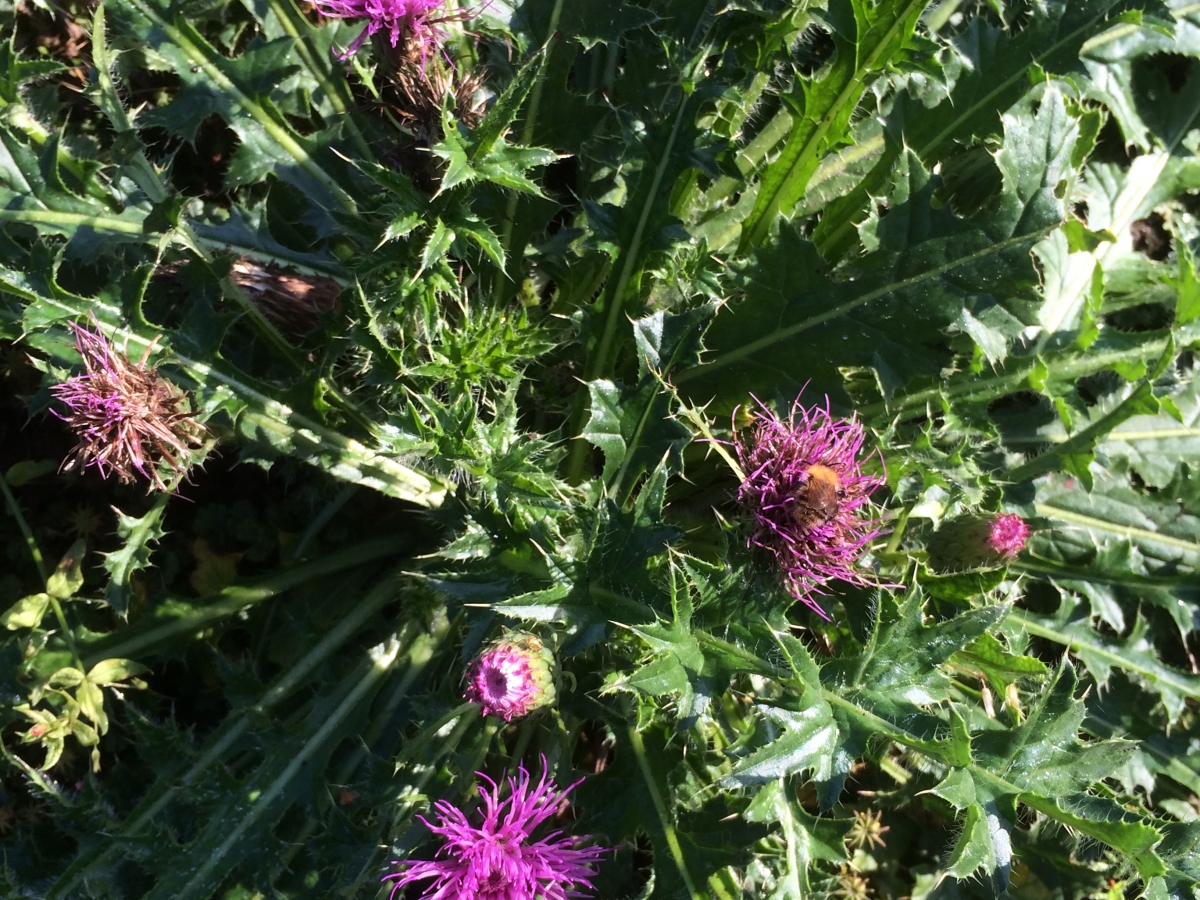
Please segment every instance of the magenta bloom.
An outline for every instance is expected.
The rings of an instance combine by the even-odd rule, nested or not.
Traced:
[[[425,60],[428,51],[440,48],[441,36],[436,26],[438,19],[430,19],[430,13],[441,7],[443,0],[314,0],[321,14],[333,18],[365,18],[369,20],[366,27],[339,58],[346,59],[353,55],[368,37],[380,31],[387,32],[392,47],[396,48],[402,35],[407,33],[409,42],[419,47],[421,59]]]
[[[391,896],[413,882],[432,880],[422,896],[424,900],[560,900],[587,895],[579,893],[579,888],[593,889],[594,867],[607,849],[578,846],[585,838],[571,838],[556,830],[535,841],[532,834],[544,822],[565,809],[567,795],[579,782],[560,792],[548,780],[545,771],[539,784],[533,787],[528,772],[521,765],[518,777],[507,779],[511,790],[506,799],[500,800],[501,787],[481,773],[476,774],[490,784],[490,789],[480,786],[479,792],[484,801],[482,825],[473,827],[464,813],[444,800],[435,804],[439,824],[433,825],[421,817],[432,832],[445,840],[434,860],[411,862],[406,869],[383,878],[394,881]]]
[[[788,592],[824,618],[829,618],[814,598],[828,582],[838,580],[861,585],[875,584],[855,563],[868,543],[882,533],[878,519],[860,515],[872,492],[886,481],[884,476],[862,474],[859,456],[865,435],[857,418],[834,419],[827,406],[804,408],[797,399],[788,421],[781,420],[763,405],[753,414],[750,434],[737,442],[738,459],[746,475],[737,497],[754,516],[756,525],[747,542],[770,553],[782,570]]]
[[[467,700],[480,704],[485,715],[492,715],[511,721],[554,702],[556,695],[556,665],[552,652],[534,635],[522,634],[505,638],[483,651],[468,668],[464,695]]]
[[[123,482],[130,484],[138,473],[160,490],[168,489],[159,472],[162,465],[179,476],[188,470],[192,448],[202,446],[206,430],[189,415],[184,394],[146,364],[149,348],[138,363],[131,362],[125,355],[110,346],[102,333],[73,324],[77,348],[83,359],[85,372],[49,389],[67,407],[67,414],[53,413],[69,425],[80,440],[64,464],[65,468],[94,465],[104,478],[113,473]]]
[[[998,555],[1010,559],[1015,558],[1024,548],[1030,533],[1030,529],[1027,523],[1017,514],[999,514],[991,521],[986,542],[988,546]]]

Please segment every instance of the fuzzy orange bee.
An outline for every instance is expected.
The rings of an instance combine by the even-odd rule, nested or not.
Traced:
[[[797,524],[804,528],[811,528],[828,523],[836,516],[839,510],[839,502],[847,497],[840,478],[835,470],[820,464],[809,467],[806,471],[806,478],[796,495],[793,515]]]

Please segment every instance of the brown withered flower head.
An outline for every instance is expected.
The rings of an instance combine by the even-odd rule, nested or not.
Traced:
[[[66,405],[66,413],[55,412],[76,434],[80,441],[64,462],[64,470],[95,466],[104,478],[114,473],[122,483],[133,483],[139,474],[158,490],[170,489],[162,476],[164,468],[180,477],[190,468],[192,449],[203,445],[207,429],[192,418],[183,392],[145,364],[153,344],[136,364],[109,343],[102,333],[73,323],[76,345],[83,359],[84,372],[50,388],[52,394]]]
[[[301,338],[316,330],[322,317],[337,310],[341,286],[330,277],[293,274],[274,266],[261,264],[246,256],[241,256],[233,263],[230,273],[230,280],[243,290],[265,317],[288,338]]]

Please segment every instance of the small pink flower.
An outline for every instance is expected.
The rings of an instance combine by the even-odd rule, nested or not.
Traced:
[[[1023,550],[1030,535],[1030,529],[1027,523],[1017,514],[999,514],[991,521],[986,543],[996,554],[1010,559],[1014,558]]]
[[[522,634],[503,639],[484,650],[467,669],[467,684],[463,694],[467,700],[480,704],[485,715],[492,715],[511,721],[554,702],[556,695],[556,664],[552,653],[534,635]]]
[[[580,888],[594,889],[595,865],[607,850],[603,847],[580,847],[587,837],[573,838],[554,830],[539,840],[533,840],[534,830],[566,807],[568,794],[579,782],[562,791],[555,790],[544,770],[540,783],[533,787],[528,772],[521,765],[517,779],[509,778],[510,795],[501,801],[501,786],[481,773],[476,774],[491,786],[478,788],[483,801],[483,822],[475,827],[464,812],[445,801],[435,803],[438,825],[419,817],[434,834],[445,839],[434,860],[409,862],[406,869],[384,877],[384,881],[395,881],[390,895],[417,881],[433,880],[422,895],[423,900],[558,900],[582,896]]]
[[[67,468],[94,465],[103,477],[114,474],[124,483],[134,482],[136,472],[150,481],[160,491],[168,488],[159,471],[162,466],[181,476],[189,468],[192,449],[203,445],[205,429],[189,415],[184,394],[145,363],[150,349],[136,364],[110,345],[102,333],[73,324],[77,348],[83,359],[84,372],[50,388],[50,392],[68,408],[65,414],[55,412],[76,434],[80,440],[63,466]]]
[[[441,48],[442,35],[437,27],[438,19],[431,18],[430,14],[442,6],[444,0],[314,0],[322,15],[333,18],[365,18],[369,20],[367,26],[339,57],[344,60],[353,55],[368,37],[380,31],[387,32],[392,47],[396,48],[402,35],[407,34],[407,42],[418,47],[423,62],[429,52]]]
[[[859,457],[865,434],[857,418],[835,419],[827,406],[806,408],[797,400],[785,422],[760,403],[752,417],[750,434],[737,442],[738,459],[746,475],[738,493],[739,501],[754,515],[755,527],[747,543],[770,552],[782,570],[787,590],[823,618],[829,618],[814,598],[829,582],[837,580],[867,586],[876,583],[855,564],[867,545],[882,533],[879,519],[861,515],[873,491],[886,482],[882,474],[863,474]]]

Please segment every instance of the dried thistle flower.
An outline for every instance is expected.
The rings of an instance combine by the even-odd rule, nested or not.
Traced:
[[[241,256],[231,266],[230,279],[243,290],[263,315],[285,335],[294,338],[303,337],[316,329],[322,316],[337,310],[341,286],[329,277],[291,274],[277,267],[259,263],[247,256]]]
[[[395,68],[386,95],[391,107],[405,125],[410,128],[418,141],[429,146],[443,139],[442,114],[448,98],[455,120],[469,128],[474,128],[482,121],[486,108],[482,93],[484,78],[477,72],[440,64],[424,65],[424,60],[412,54],[405,56]]]
[[[489,646],[472,662],[467,672],[467,685],[464,691],[465,698],[481,705],[484,715],[495,715],[509,722],[553,703],[556,697],[557,665],[553,654],[535,635],[519,634],[510,636]]]
[[[51,393],[68,407],[66,414],[55,412],[79,437],[79,442],[64,462],[64,470],[94,465],[105,478],[114,473],[123,483],[132,483],[138,473],[159,490],[169,489],[161,474],[163,466],[180,477],[189,469],[192,449],[202,446],[207,431],[189,413],[185,394],[145,364],[153,344],[136,364],[110,345],[97,326],[96,332],[73,323],[76,345],[83,359],[85,372],[51,388]]]
[[[411,883],[433,879],[423,895],[424,900],[558,900],[582,896],[580,888],[592,889],[595,865],[606,851],[605,847],[580,847],[588,838],[567,837],[555,830],[539,840],[532,839],[536,828],[565,808],[567,795],[579,782],[560,792],[553,787],[546,772],[535,787],[528,773],[522,765],[517,778],[508,778],[510,792],[503,801],[500,797],[502,787],[482,773],[476,773],[491,786],[478,788],[483,801],[483,823],[473,826],[464,812],[444,800],[435,804],[439,824],[435,825],[420,817],[429,829],[445,841],[434,860],[412,862],[403,870],[383,878],[394,882],[390,896]]]
[[[749,435],[737,441],[738,458],[745,475],[737,496],[756,520],[747,544],[760,547],[772,555],[783,572],[785,584],[790,593],[822,617],[829,618],[814,598],[828,582],[838,580],[861,585],[875,584],[855,563],[869,542],[882,533],[879,520],[860,515],[872,492],[886,481],[884,475],[863,474],[859,457],[865,431],[855,417],[838,419],[833,417],[827,406],[806,408],[797,400],[785,422],[760,403],[751,416]]]

